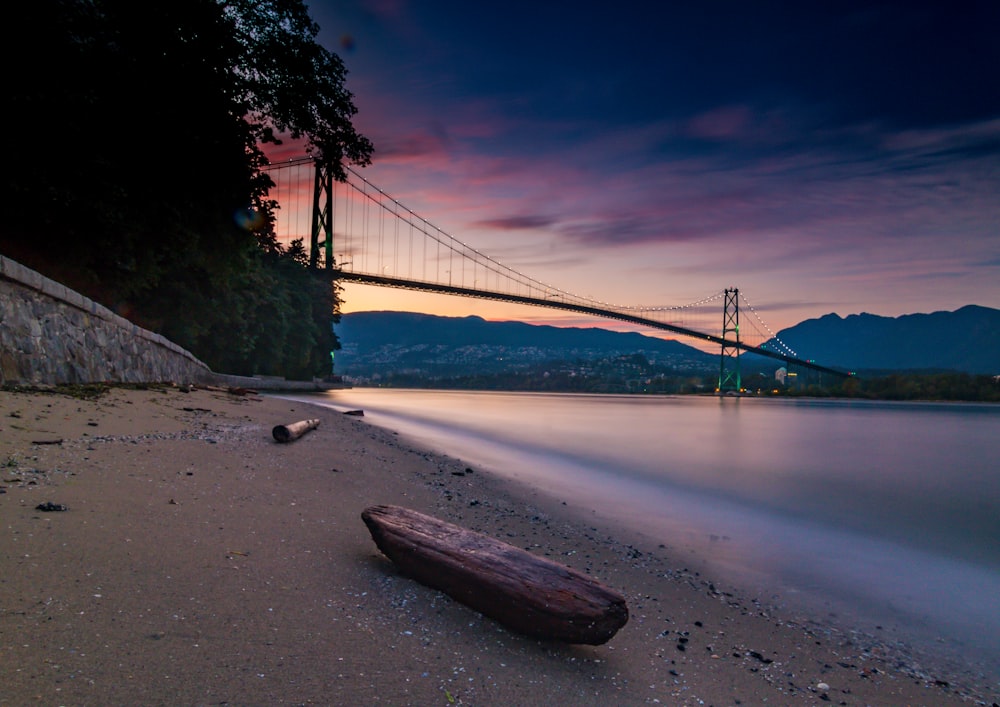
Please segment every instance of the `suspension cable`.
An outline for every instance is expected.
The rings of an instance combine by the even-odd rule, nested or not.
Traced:
[[[740,296],[755,318],[767,332],[771,339],[779,345],[791,356],[798,359],[798,354],[794,351],[777,336],[758,314],[756,310],[745,297],[741,290]]]

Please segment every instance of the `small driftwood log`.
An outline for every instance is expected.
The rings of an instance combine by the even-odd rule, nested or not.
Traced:
[[[292,423],[288,425],[279,425],[274,427],[272,433],[275,440],[279,442],[286,443],[293,441],[297,439],[307,432],[319,426],[320,419],[310,419]]]
[[[381,505],[367,508],[361,516],[379,549],[405,574],[444,593],[515,631],[538,638],[569,643],[599,645],[608,641],[628,621],[628,611],[624,597],[614,590],[575,570],[490,537],[402,507]]]

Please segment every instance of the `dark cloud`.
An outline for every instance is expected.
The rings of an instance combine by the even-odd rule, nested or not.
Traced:
[[[444,130],[417,132],[397,135],[390,133],[383,134],[377,141],[376,153],[379,158],[387,160],[400,159],[408,159],[433,155],[446,155],[449,151],[450,142]]]
[[[986,269],[1000,268],[1000,254],[994,258],[986,259],[982,261],[970,264],[970,267],[979,268],[988,268]]]
[[[477,221],[472,224],[472,227],[479,227],[500,230],[522,230],[543,229],[552,225],[556,222],[553,218],[542,215],[523,215],[519,216],[501,217]]]

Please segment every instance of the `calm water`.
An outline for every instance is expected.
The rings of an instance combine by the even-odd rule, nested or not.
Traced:
[[[538,394],[354,389],[323,394],[322,401],[339,409],[364,408],[367,421],[399,431],[439,451],[543,489],[576,508],[617,520],[696,562],[704,562],[715,578],[762,591],[762,597],[791,606],[837,613],[871,630],[877,623],[890,635],[987,663],[990,672],[1000,673],[1000,406]]]

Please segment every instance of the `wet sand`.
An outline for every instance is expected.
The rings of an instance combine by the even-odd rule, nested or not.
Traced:
[[[410,443],[357,417],[300,402],[215,390],[168,387],[148,390],[115,389],[94,400],[40,392],[0,391],[0,660],[0,705],[611,705],[799,705],[988,705],[998,698],[981,676],[953,665],[919,664],[888,636],[867,637],[815,618],[786,615],[738,587],[722,586],[672,555],[669,547],[589,517],[586,512]],[[626,595],[631,616],[626,626],[604,646],[571,646],[525,638],[401,574],[378,552],[359,514],[375,504],[401,504],[484,533],[576,568]],[[318,417],[320,426],[289,445],[273,441],[272,426]],[[46,502],[67,510],[39,510]]]

